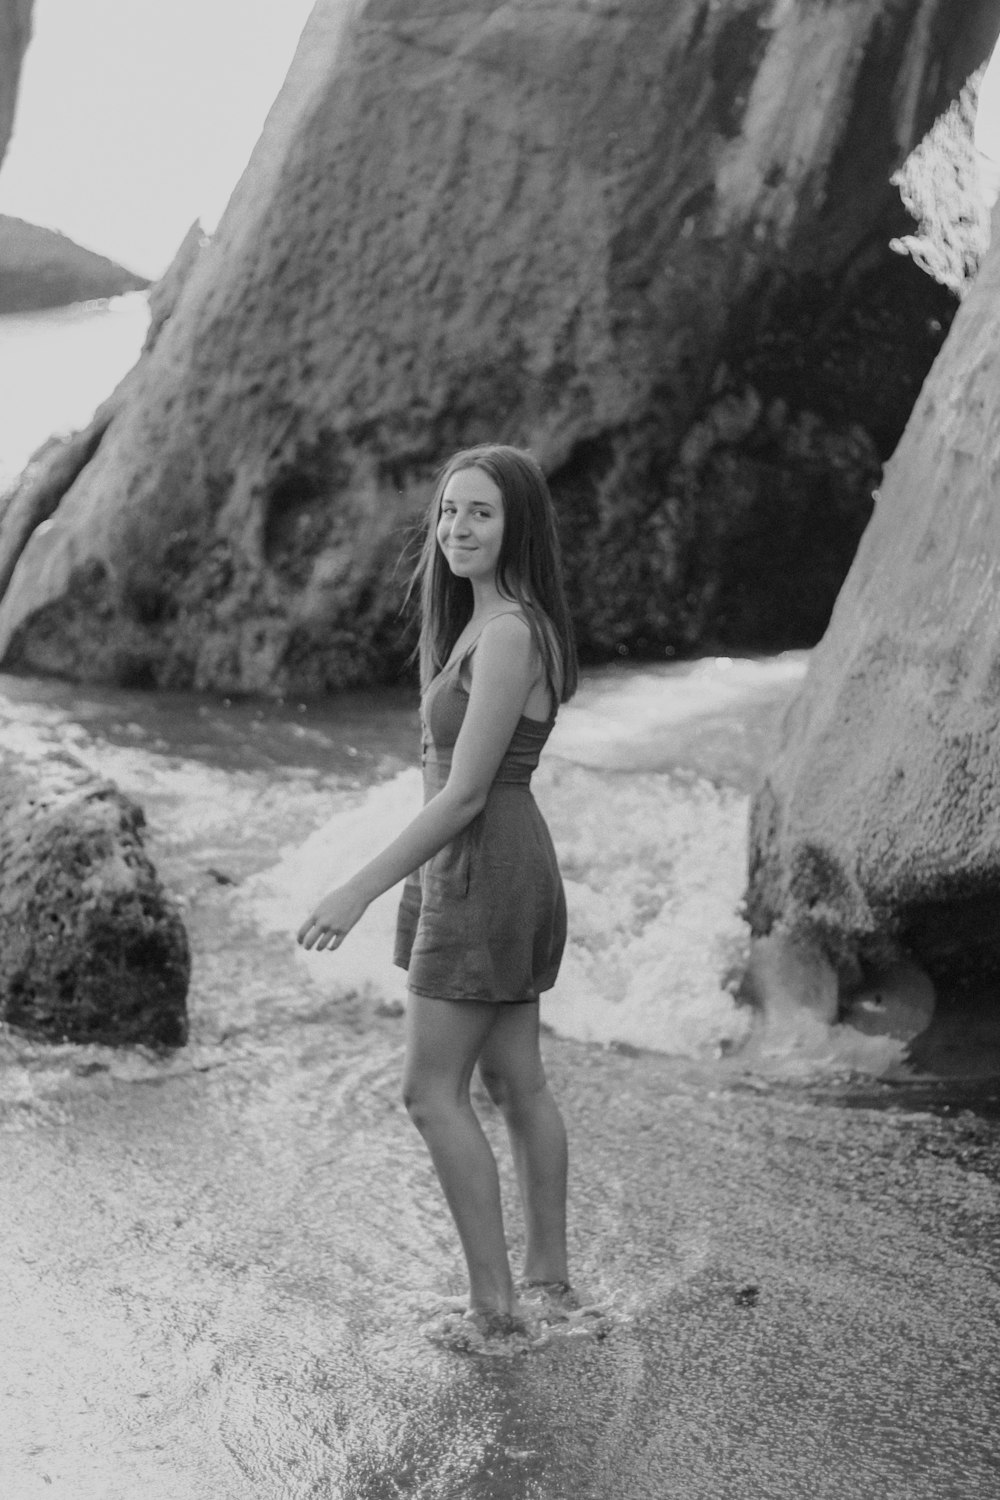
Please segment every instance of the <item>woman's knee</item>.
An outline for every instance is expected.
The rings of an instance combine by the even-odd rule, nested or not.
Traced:
[[[544,1073],[539,1069],[532,1069],[526,1074],[515,1073],[480,1062],[479,1071],[482,1082],[493,1103],[506,1115],[515,1117],[529,1110],[535,1101],[545,1092],[547,1085]]]
[[[402,1084],[402,1099],[407,1112],[415,1126],[422,1132],[438,1118],[460,1103],[455,1096],[453,1083],[415,1070],[404,1072]]]
[[[431,1092],[425,1079],[415,1072],[405,1072],[402,1081],[402,1101],[407,1112],[414,1124],[420,1129],[429,1112],[430,1106]]]
[[[504,1074],[497,1070],[489,1067],[480,1061],[478,1071],[481,1083],[495,1106],[502,1108],[507,1096],[507,1082]]]

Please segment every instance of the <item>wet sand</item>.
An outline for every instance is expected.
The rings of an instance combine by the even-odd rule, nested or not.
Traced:
[[[548,1039],[547,1063],[572,1131],[572,1258],[579,1285],[610,1308],[615,1327],[603,1342],[564,1342],[513,1363],[467,1359],[431,1348],[416,1331],[442,1294],[462,1290],[460,1257],[422,1148],[399,1103],[400,1020],[289,985],[286,949],[239,927],[231,895],[222,887],[202,902],[197,927],[201,987],[231,986],[258,1018],[246,1028],[201,1037],[172,1060],[73,1048],[44,1053],[8,1038],[1,1143],[4,1362],[0,1470],[8,1500],[64,1495],[69,1500],[244,1500],[248,1497],[521,1497],[526,1500],[877,1496],[913,1500],[990,1495],[997,1476],[997,1245],[1000,1163],[996,1127],[969,1112],[947,1117],[883,1102],[856,1107],[739,1073]],[[504,1168],[513,1245],[521,1241],[512,1180]]]
[[[790,1083],[738,1057],[712,1063],[546,1037],[547,1066],[571,1128],[571,1253],[577,1284],[611,1313],[605,1340],[565,1339],[517,1360],[463,1358],[427,1344],[418,1325],[463,1284],[458,1247],[423,1148],[399,1101],[402,1020],[371,991],[338,994],[332,981],[296,965],[287,935],[261,929],[246,892],[281,840],[294,845],[322,820],[332,784],[304,772],[263,784],[244,771],[192,776],[180,760],[160,775],[140,756],[130,775],[149,812],[151,849],[167,882],[182,894],[195,952],[191,1046],[169,1058],[95,1048],[40,1048],[10,1034],[0,1037],[0,1185],[7,1208],[1,1223],[0,1493],[7,1500],[300,1500],[396,1500],[704,1500],[981,1500],[997,1491],[1000,1139],[985,1087],[974,1110],[931,1085],[876,1084],[829,1072]],[[515,1259],[522,1234],[501,1127],[480,1097],[502,1164]]]
[[[461,1291],[461,1262],[421,1145],[398,1102],[399,1022],[328,1003],[293,1019],[281,1016],[283,955],[257,951],[232,965],[217,951],[213,976],[270,992],[278,1007],[271,1027],[200,1044],[168,1064],[136,1056],[34,1061],[31,1096],[5,1103],[1,1139],[4,1364],[0,1469],[9,1500],[45,1495],[77,1500],[245,1500],[250,1497],[517,1497],[521,1500],[634,1500],[869,1496],[982,1500],[996,1485],[999,1154],[995,1130],[977,1118],[819,1102],[794,1089],[551,1040],[546,1059],[570,1126],[573,1151],[571,1254],[578,1284],[610,1309],[614,1326],[604,1341],[563,1341],[514,1362],[475,1360],[434,1349],[416,1331],[443,1293]],[[522,1239],[509,1171],[505,1172],[512,1244]]]

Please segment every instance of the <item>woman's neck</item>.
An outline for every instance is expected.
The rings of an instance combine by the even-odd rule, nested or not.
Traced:
[[[512,602],[501,595],[494,580],[484,581],[472,580],[473,606],[470,622],[484,621]]]

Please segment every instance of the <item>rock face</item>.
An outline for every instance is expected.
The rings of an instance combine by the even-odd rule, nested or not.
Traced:
[[[747,913],[761,941],[786,940],[819,956],[837,974],[841,1011],[901,962],[917,962],[944,991],[988,981],[994,996],[1000,971],[1000,514],[996,502],[1000,455],[1000,223],[993,222],[994,243],[957,316],[885,476],[875,511],[800,694],[786,715],[781,742],[753,808]]]
[[[149,286],[148,280],[132,273],[105,257],[84,249],[62,234],[0,214],[0,313],[41,309],[86,300],[112,297]]]
[[[0,761],[0,1015],[4,1021],[48,1041],[139,1043],[170,1047],[183,1044],[187,1036],[186,999],[190,965],[187,938],[177,910],[163,890],[142,843],[143,812],[112,785],[58,764],[24,770],[5,755]]]
[[[3,160],[12,130],[22,61],[31,36],[33,0],[0,0],[0,165]]]
[[[240,691],[316,693],[396,674],[411,645],[397,617],[406,570],[398,563],[436,467],[456,446],[491,438],[531,445],[549,473],[560,510],[573,606],[584,652],[679,651],[717,641],[766,646],[816,639],[870,509],[870,490],[898,429],[864,390],[856,360],[837,377],[838,334],[861,304],[875,329],[886,307],[911,295],[881,248],[902,218],[888,175],[988,48],[995,0],[857,0],[841,5],[762,0],[626,0],[623,4],[435,3],[414,9],[403,0],[319,0],[257,150],[211,246],[201,250],[154,349],[142,360],[130,393],[55,511],[24,547],[0,609],[0,651],[8,664],[83,678]],[[842,397],[820,421],[807,395],[839,378]],[[893,355],[884,356],[889,408],[907,410]],[[792,352],[779,335],[791,323],[807,330]],[[934,349],[923,304],[915,335]]]

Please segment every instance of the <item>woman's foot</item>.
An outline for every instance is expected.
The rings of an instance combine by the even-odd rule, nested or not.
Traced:
[[[533,1312],[540,1309],[543,1316],[565,1316],[580,1309],[580,1300],[570,1283],[564,1280],[539,1280],[524,1278],[515,1285],[520,1301],[529,1304]]]
[[[537,1330],[531,1330],[525,1321],[518,1316],[503,1312],[468,1309],[463,1312],[449,1311],[423,1324],[419,1331],[431,1341],[456,1352],[503,1357],[510,1357],[538,1347],[544,1341]]]
[[[606,1308],[594,1303],[584,1303],[569,1282],[522,1279],[516,1284],[519,1298],[530,1319],[561,1334],[602,1338],[611,1330],[611,1319]]]

